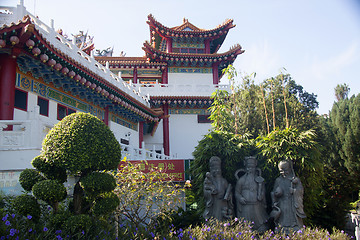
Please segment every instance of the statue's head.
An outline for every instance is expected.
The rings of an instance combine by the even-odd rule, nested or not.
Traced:
[[[209,161],[210,169],[211,174],[214,176],[221,176],[221,160],[220,158],[216,156],[212,156]]]
[[[255,156],[247,156],[249,157],[245,157],[244,164],[245,167],[247,172],[252,173],[254,173],[257,165],[257,160]]]
[[[280,174],[284,177],[287,177],[292,175],[292,162],[291,164],[290,160],[283,160],[279,162],[278,166]]]

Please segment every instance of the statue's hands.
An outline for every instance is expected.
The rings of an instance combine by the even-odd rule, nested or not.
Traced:
[[[246,203],[246,201],[244,197],[240,197],[239,200],[239,202],[243,205],[247,204]]]
[[[279,187],[278,186],[274,192],[275,197],[279,197],[282,196],[283,192],[281,188]]]

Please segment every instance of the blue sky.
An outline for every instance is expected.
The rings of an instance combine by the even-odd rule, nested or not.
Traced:
[[[214,0],[133,0],[129,1],[119,0],[71,0],[52,1],[48,0],[24,0],[27,10],[36,15],[44,22],[50,25],[50,19],[54,19],[56,29],[61,28],[69,35],[77,33],[81,30],[86,31],[94,38],[96,49],[105,49],[109,47],[114,47],[114,56],[118,56],[121,51],[125,52],[127,56],[144,56],[142,46],[145,40],[149,40],[149,28],[146,22],[148,14],[153,14],[157,20],[166,26],[171,27],[180,25],[185,17],[198,28],[211,29],[222,23],[227,19],[233,19],[236,27],[231,29],[222,47],[219,52],[227,51],[232,46],[239,43],[245,51],[234,63],[235,68],[244,74],[256,73],[255,81],[260,82],[267,78],[277,75],[284,67],[297,83],[303,86],[305,90],[318,96],[319,106],[318,113],[323,114],[330,110],[335,99],[334,90],[337,84],[344,83],[349,85],[351,95],[360,93],[360,1],[356,0],[231,0],[224,1]],[[1,5],[17,5],[19,0],[1,0]]]

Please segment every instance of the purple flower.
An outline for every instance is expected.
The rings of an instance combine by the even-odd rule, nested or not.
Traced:
[[[59,234],[62,233],[62,230],[57,230],[55,233],[55,234]]]
[[[29,220],[33,218],[31,217],[33,216],[29,215],[27,217]]]
[[[8,215],[4,216],[4,218],[3,216],[2,221],[6,221],[8,216]]]
[[[14,228],[10,229],[10,236],[14,236],[16,232],[16,229],[12,229]]]
[[[13,219],[15,216],[15,214],[14,214],[11,215]]]
[[[31,229],[30,227],[29,232],[32,232],[32,228]]]
[[[9,226],[11,223],[7,220],[6,219],[5,225]]]
[[[85,232],[84,231],[81,232],[84,236]]]
[[[59,235],[57,235],[56,238],[60,240],[62,240],[62,237]]]
[[[48,228],[44,227],[43,230],[44,232],[48,231]]]

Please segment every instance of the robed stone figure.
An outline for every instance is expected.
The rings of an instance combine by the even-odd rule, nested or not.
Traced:
[[[299,230],[303,225],[303,221],[302,219],[306,217],[303,206],[303,198],[304,190],[301,182],[299,178],[295,176],[291,160],[282,160],[278,165],[279,170],[281,175],[276,179],[273,190],[271,193],[273,205],[273,209],[270,215],[274,218],[274,221],[279,230],[288,233]]]
[[[204,182],[204,186],[205,210],[203,216],[206,219],[215,218],[219,220],[224,220],[231,219],[233,215],[233,206],[232,199],[231,184],[228,184],[227,180],[222,177],[221,166],[221,158],[214,156],[209,159],[210,172],[207,172]]]
[[[235,172],[235,177],[238,179],[236,185],[235,189],[236,209],[236,216],[240,218],[253,222],[253,229],[262,232],[266,231],[268,228],[267,224],[268,216],[266,212],[265,186],[264,182],[264,178],[262,178],[260,169],[256,168],[257,164],[257,159],[253,156],[249,156],[251,157],[246,157],[244,161],[245,169],[240,169]],[[239,177],[239,172],[246,172],[240,178]]]

